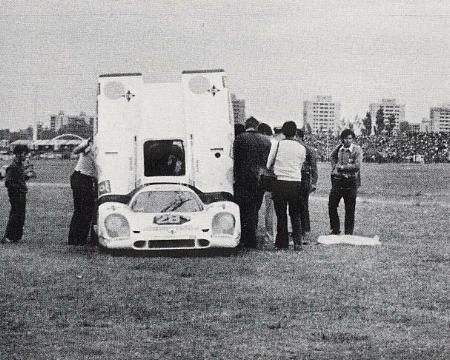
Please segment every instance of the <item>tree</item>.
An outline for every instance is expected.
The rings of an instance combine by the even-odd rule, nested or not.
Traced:
[[[352,123],[353,131],[354,131],[356,135],[358,135],[362,133],[363,124],[362,123],[362,119],[357,113],[354,118]]]
[[[400,132],[405,133],[409,132],[409,123],[407,121],[403,121],[399,123],[399,128]]]
[[[341,119],[336,122],[335,132],[337,135],[341,133],[344,129],[349,128],[349,126],[347,121],[343,116]]]
[[[377,112],[376,115],[376,122],[377,134],[381,134],[385,127],[384,120],[384,112],[382,107],[380,107]]]
[[[312,129],[310,124],[308,123],[306,123],[306,125],[305,129],[307,134],[311,134],[312,133]]]
[[[363,124],[365,129],[364,134],[368,136],[370,136],[372,131],[372,121],[370,112],[367,112],[365,117],[363,120]]]
[[[51,139],[52,139],[57,136],[56,130],[55,132],[54,130],[48,128],[44,128],[39,131],[38,139],[46,140]]]
[[[396,119],[394,114],[391,114],[388,118],[387,131],[388,129],[389,136],[391,136],[396,124]]]

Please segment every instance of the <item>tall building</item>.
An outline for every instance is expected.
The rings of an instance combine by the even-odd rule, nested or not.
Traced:
[[[385,126],[389,123],[389,117],[393,114],[395,117],[395,125],[394,129],[399,129],[399,123],[405,121],[405,104],[397,104],[395,98],[390,98],[388,99],[382,99],[382,103],[374,103],[370,104],[369,109],[372,121],[373,128],[377,127],[376,126],[376,116],[377,112],[381,107],[383,110]]]
[[[333,102],[331,96],[317,96],[315,101],[304,101],[303,121],[304,125],[309,124],[313,133],[321,133],[330,131],[335,132],[337,129],[337,123],[340,119],[341,111],[341,104],[338,102]]]
[[[235,96],[237,95],[231,94],[231,99],[233,111],[234,121],[235,124],[244,124],[246,119],[245,112],[245,100],[236,98],[238,97]]]
[[[93,116],[87,116],[85,112],[82,112],[78,115],[65,115],[64,111],[60,111],[57,115],[54,114],[50,115],[50,129],[56,132],[62,127],[66,125],[73,124],[89,125],[93,125],[95,117]]]
[[[446,104],[436,107],[430,107],[430,117],[431,127],[433,132],[450,132],[450,104]]]

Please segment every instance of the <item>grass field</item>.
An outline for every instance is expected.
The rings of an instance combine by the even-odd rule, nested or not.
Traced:
[[[197,257],[184,256],[114,257],[92,248],[68,248],[66,239],[72,209],[70,188],[66,186],[48,186],[50,182],[67,184],[74,162],[42,161],[34,163],[39,178],[30,186],[24,242],[16,245],[0,245],[0,359],[342,359],[450,359],[450,304],[449,300],[450,246],[448,233],[450,209],[450,165],[373,165],[365,164],[357,211],[355,233],[368,236],[379,235],[383,246],[368,247],[308,245],[303,252],[243,251],[231,256]],[[328,165],[321,163],[319,188],[311,200],[312,238],[328,233],[327,196],[329,188]],[[9,208],[6,191],[1,188],[0,226],[4,229]]]

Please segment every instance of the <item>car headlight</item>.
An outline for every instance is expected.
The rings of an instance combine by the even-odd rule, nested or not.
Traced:
[[[212,235],[221,235],[225,234],[232,235],[234,232],[236,221],[234,215],[230,213],[224,212],[222,212],[217,214],[213,217],[212,224]]]
[[[108,236],[112,238],[121,237],[130,237],[130,227],[127,219],[123,215],[117,214],[111,214],[106,217],[104,222],[105,226]]]

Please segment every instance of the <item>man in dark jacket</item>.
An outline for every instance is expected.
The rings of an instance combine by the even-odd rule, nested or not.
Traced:
[[[301,215],[300,213],[303,236],[303,239],[306,233],[311,231],[310,225],[309,204],[309,194],[315,191],[318,179],[318,173],[316,156],[314,150],[310,147],[305,144],[304,139],[305,134],[303,129],[299,129],[297,132],[299,142],[305,147],[306,151],[306,156],[305,161],[303,164],[301,175]]]
[[[256,233],[258,218],[258,212],[262,202],[264,191],[258,187],[258,173],[259,169],[266,166],[266,164],[271,145],[269,138],[257,132],[259,122],[251,116],[246,122],[245,126],[246,130],[235,138],[233,147],[234,167],[234,191],[235,199],[240,208],[241,228],[241,244],[246,247],[251,248],[257,248]]]
[[[26,158],[28,151],[28,147],[24,145],[16,145],[13,151],[15,156],[13,161],[6,170],[5,181],[5,186],[7,187],[9,199],[11,206],[10,212],[5,234],[1,241],[3,243],[17,242],[21,240],[23,235],[23,229],[25,220],[26,202],[26,194],[28,189],[26,183],[28,177],[26,174],[26,169],[23,164]]]

